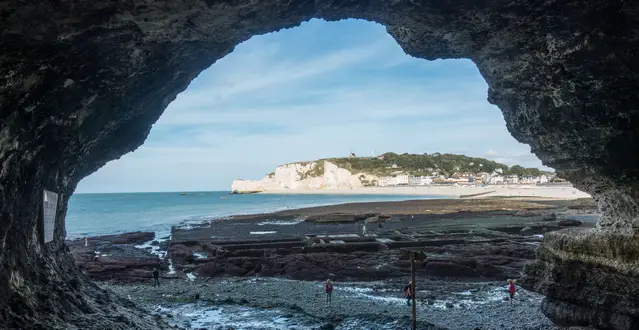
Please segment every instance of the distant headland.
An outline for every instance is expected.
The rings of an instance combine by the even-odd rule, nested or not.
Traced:
[[[260,180],[248,180],[238,179],[233,182],[231,192],[236,194],[255,193],[357,193],[423,195],[452,195],[491,194],[517,196],[532,196],[539,192],[546,197],[557,197],[568,198],[578,193],[570,193],[558,197],[555,188],[551,194],[538,189],[532,191],[514,193],[513,189],[523,189],[550,187],[560,185],[565,187],[570,185],[552,172],[516,165],[510,166],[486,159],[462,155],[437,153],[429,154],[399,154],[388,152],[375,157],[358,157],[354,155],[342,158],[331,158],[291,163],[279,166]],[[509,188],[509,193],[500,192],[505,188]],[[588,195],[579,191],[579,197]],[[452,186],[460,189],[451,190]]]

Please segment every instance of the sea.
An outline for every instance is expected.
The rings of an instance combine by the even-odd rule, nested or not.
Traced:
[[[227,217],[233,215],[266,213],[299,208],[349,203],[451,198],[444,196],[425,195],[421,196],[409,195],[339,195],[317,194],[250,194],[234,195],[221,191],[212,191],[208,192],[190,192],[132,193],[74,194],[70,199],[66,219],[67,240],[91,236],[121,233],[135,231],[155,231],[158,238],[170,235],[171,226],[186,226],[211,219]]]

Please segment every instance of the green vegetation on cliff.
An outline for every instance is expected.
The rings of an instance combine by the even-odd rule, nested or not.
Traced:
[[[464,155],[432,153],[434,154],[407,154],[386,153],[377,157],[362,157],[334,158],[322,159],[333,163],[352,172],[361,172],[381,176],[385,176],[400,172],[410,175],[419,176],[423,175],[426,176],[431,175],[435,172],[440,175],[452,176],[454,173],[463,172],[470,172],[475,173],[486,172],[490,173],[496,170],[501,170],[503,174],[508,175],[512,174],[522,176],[530,175],[536,176],[547,173],[536,168],[527,168],[517,165],[510,167],[506,165],[482,158],[469,157]]]

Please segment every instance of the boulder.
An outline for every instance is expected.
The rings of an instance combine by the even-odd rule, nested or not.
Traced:
[[[241,267],[231,264],[227,264],[224,269],[225,274],[233,276],[244,276],[247,272],[247,270]]]
[[[365,219],[364,223],[370,224],[379,222],[380,218],[380,216],[375,216]]]
[[[203,277],[213,277],[221,275],[225,272],[224,268],[220,267],[217,266],[216,263],[209,263],[199,267],[194,271],[198,276]]]
[[[558,222],[558,225],[564,227],[571,227],[580,226],[583,224],[582,221],[574,219],[566,219]]]

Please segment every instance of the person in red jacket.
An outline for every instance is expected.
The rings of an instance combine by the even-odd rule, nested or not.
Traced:
[[[333,289],[333,285],[329,278],[327,279],[325,283],[326,300],[326,303],[331,304],[332,302],[332,297],[331,297]]]
[[[511,303],[512,303],[516,290],[515,283],[514,285],[515,280],[509,279],[508,280],[508,285],[509,283],[508,290],[508,291],[510,295],[510,299]]]
[[[410,281],[407,286],[404,287],[404,291],[405,297],[407,300],[407,305],[410,306],[411,306],[412,294],[412,281]]]

